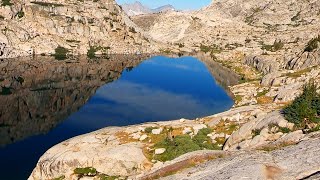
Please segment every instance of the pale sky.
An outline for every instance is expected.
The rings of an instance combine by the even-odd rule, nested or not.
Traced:
[[[160,7],[160,6],[169,4],[173,5],[176,9],[181,10],[192,10],[199,9],[210,4],[212,0],[138,0],[139,1],[143,4],[151,8],[155,8]],[[118,4],[130,3],[134,3],[136,0],[116,0]]]

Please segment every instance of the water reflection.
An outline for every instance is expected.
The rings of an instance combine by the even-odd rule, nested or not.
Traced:
[[[236,76],[229,71],[212,62],[212,60],[199,58],[202,62],[193,57],[171,58],[158,56],[151,58],[147,55],[138,56],[112,56],[108,59],[87,60],[84,56],[73,60],[59,61],[46,57],[37,57],[34,61],[26,58],[0,60],[0,160],[0,170],[3,179],[9,180],[26,179],[31,172],[40,156],[49,148],[58,143],[71,137],[93,131],[108,126],[122,126],[150,121],[169,120],[183,117],[190,118],[209,115],[226,110],[232,106],[233,101],[220,84],[229,85],[235,82]]]
[[[64,120],[71,114],[76,111],[87,102],[90,97],[94,94],[98,87],[104,84],[115,80],[119,78],[123,69],[127,68],[131,69],[149,56],[113,56],[108,60],[89,60],[84,57],[80,57],[76,60],[70,61],[57,61],[47,57],[42,57],[37,60],[31,60],[27,58],[1,60],[0,67],[0,93],[0,145],[3,146],[34,135],[47,133],[59,123]]]

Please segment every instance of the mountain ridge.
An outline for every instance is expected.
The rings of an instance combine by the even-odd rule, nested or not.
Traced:
[[[121,5],[123,9],[127,14],[128,16],[132,16],[148,14],[152,14],[156,13],[172,11],[176,11],[176,10],[173,6],[169,4],[158,7],[153,9],[148,7],[144,5],[140,2],[138,1],[134,1],[136,2],[129,4],[131,3],[126,3],[122,5]]]

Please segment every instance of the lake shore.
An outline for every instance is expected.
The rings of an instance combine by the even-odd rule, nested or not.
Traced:
[[[97,171],[95,176],[103,175],[117,177],[127,177],[135,179],[151,179],[155,177],[163,177],[168,175],[186,169],[184,165],[176,169],[175,164],[179,165],[182,162],[187,162],[193,164],[186,167],[191,166],[218,158],[227,158],[239,153],[249,151],[262,152],[270,149],[273,151],[287,146],[292,149],[291,146],[303,142],[315,141],[317,136],[307,135],[300,130],[294,130],[294,125],[283,118],[279,110],[289,101],[301,92],[303,85],[311,79],[319,79],[320,69],[313,68],[297,77],[293,77],[290,71],[286,71],[275,77],[273,82],[278,81],[277,78],[285,79],[284,83],[265,86],[260,84],[266,83],[266,79],[258,80],[253,80],[229,87],[236,100],[236,102],[233,108],[225,112],[210,116],[191,120],[183,119],[172,121],[147,123],[125,127],[109,127],[90,133],[72,138],[56,145],[47,151],[40,159],[29,179],[51,179],[63,176],[68,179],[77,178],[79,174],[74,173],[76,168],[85,168],[92,167]],[[154,146],[168,137],[168,131],[170,135],[176,137],[186,135],[192,137],[196,136],[200,132],[206,129],[212,130],[204,135],[212,142],[215,150],[207,151],[203,155],[202,151],[187,152],[182,156],[174,159],[169,158],[165,148],[158,148]],[[287,128],[290,132],[281,132],[278,128]],[[264,129],[258,134],[253,134],[255,129]],[[259,77],[259,73],[256,74],[252,73],[251,76]],[[315,162],[309,166],[316,166],[318,162]],[[270,125],[274,126],[274,129],[269,129]],[[294,177],[291,173],[289,177]],[[258,72],[252,70],[249,72]],[[291,169],[288,172],[292,173]]]

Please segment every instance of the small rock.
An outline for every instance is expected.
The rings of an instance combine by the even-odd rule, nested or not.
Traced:
[[[162,128],[158,128],[160,129],[154,129],[152,130],[152,134],[159,135],[157,134],[161,134],[162,130]]]
[[[294,129],[294,125],[296,124],[293,123],[287,123],[287,128],[290,128],[288,129],[293,130]]]
[[[157,155],[162,154],[167,150],[164,148],[157,148],[159,149],[155,149],[155,154]]]
[[[185,129],[181,132],[184,134],[188,134],[192,132],[192,129],[189,127],[185,127],[187,128],[183,128]]]
[[[139,133],[135,133],[130,136],[134,139],[140,139],[141,135]]]
[[[155,169],[160,167],[165,163],[158,161],[153,165],[152,169]]]
[[[221,133],[217,136],[220,138],[224,138],[225,136],[225,134],[223,133]]]
[[[269,133],[269,129],[268,128],[264,128],[260,131],[260,135],[266,138],[270,135]]]
[[[145,140],[148,136],[145,134],[141,136],[139,140],[141,141]]]
[[[185,122],[187,120],[183,118],[182,119],[181,117],[180,122]]]

